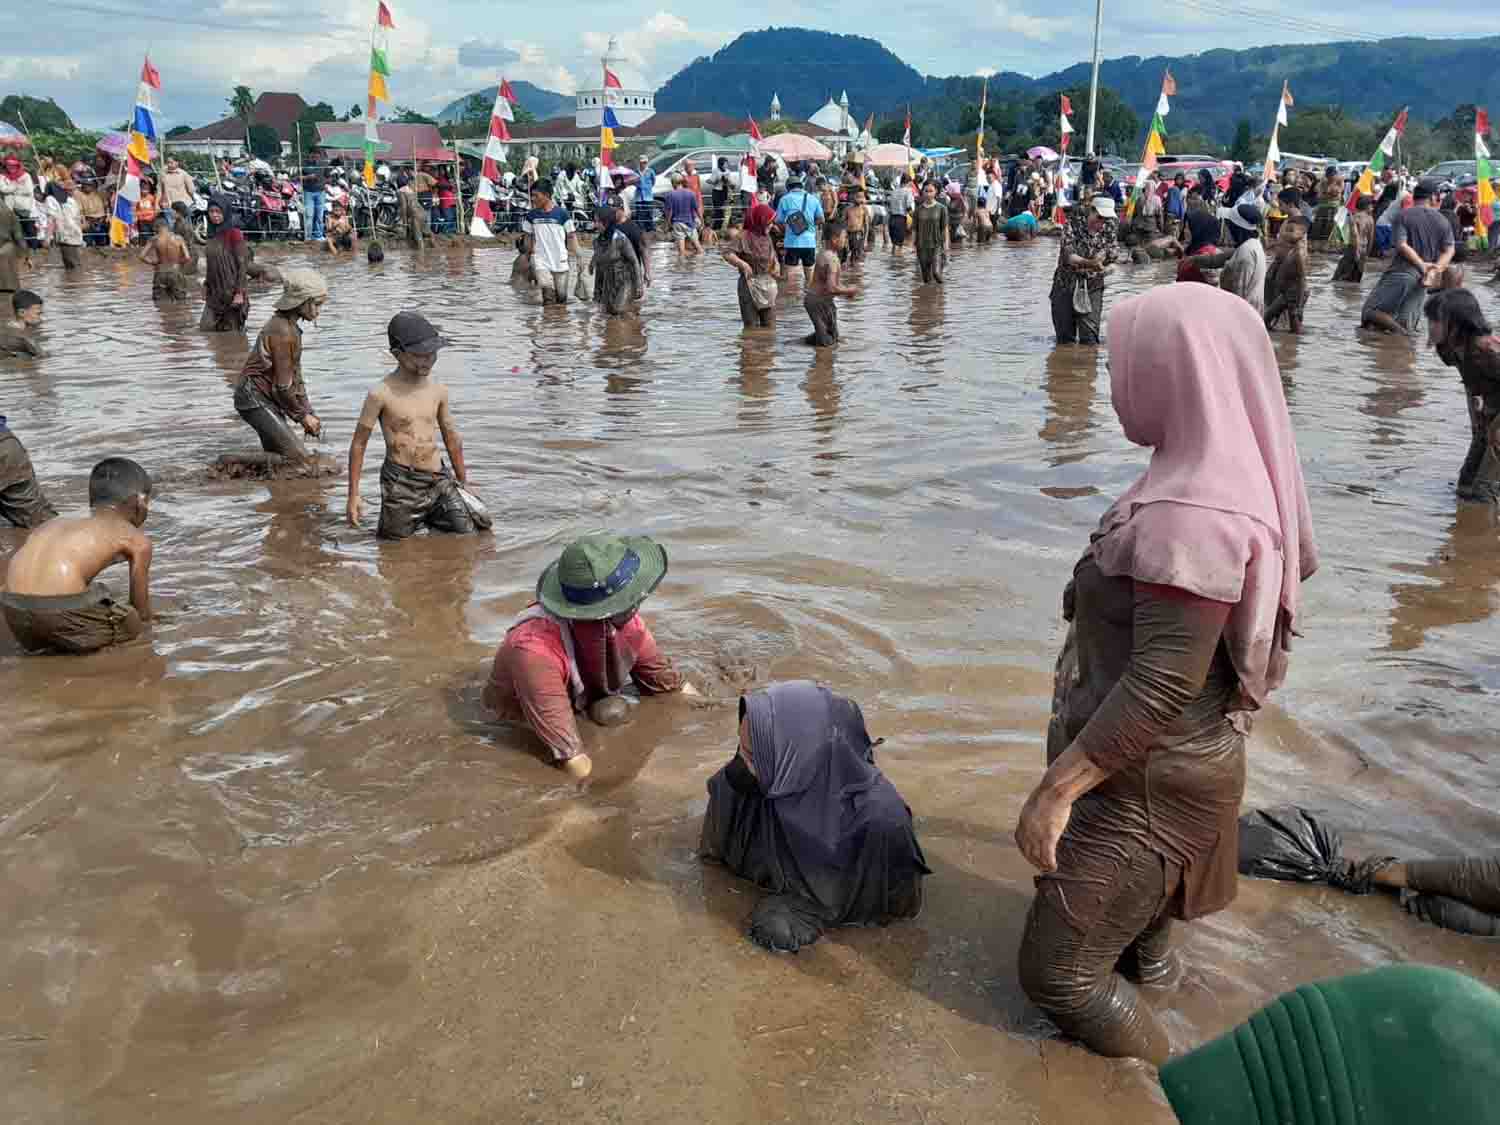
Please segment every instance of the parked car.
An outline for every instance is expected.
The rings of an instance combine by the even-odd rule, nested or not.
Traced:
[[[1441,162],[1427,169],[1420,178],[1441,181],[1457,181],[1460,176],[1466,175],[1470,177],[1477,177],[1477,161],[1471,160],[1451,160]]]

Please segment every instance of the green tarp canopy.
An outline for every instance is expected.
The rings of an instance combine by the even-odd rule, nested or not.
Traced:
[[[705,128],[697,127],[687,127],[673,130],[657,142],[662,150],[712,148],[724,146],[725,138]]]
[[[317,147],[329,150],[357,150],[362,151],[366,143],[364,133],[352,131],[351,132],[333,135],[323,138],[317,142]],[[392,146],[388,142],[378,141],[374,143],[374,151],[378,153],[388,152]]]

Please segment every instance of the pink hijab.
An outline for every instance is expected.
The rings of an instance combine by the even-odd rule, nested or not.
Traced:
[[[1103,517],[1093,550],[1102,573],[1175,587],[1232,606],[1223,638],[1241,683],[1231,710],[1255,710],[1284,679],[1303,581],[1317,569],[1317,555],[1298,454],[1273,348],[1259,315],[1236,295],[1203,285],[1168,285],[1117,305],[1108,320],[1112,402],[1130,441],[1153,448],[1148,468]]]

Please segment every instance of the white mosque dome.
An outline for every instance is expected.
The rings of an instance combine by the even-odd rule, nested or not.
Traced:
[[[842,133],[846,131],[848,115],[847,110],[836,103],[830,98],[827,103],[809,118],[809,122],[831,132]]]

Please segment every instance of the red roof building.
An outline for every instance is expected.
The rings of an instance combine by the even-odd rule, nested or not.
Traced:
[[[218,157],[237,158],[245,154],[245,125],[238,116],[230,116],[211,124],[169,139],[168,149],[209,154]],[[283,155],[288,154],[294,146],[296,121],[308,107],[299,94],[281,92],[264,92],[257,98],[250,124],[268,126],[275,130],[282,144]]]
[[[406,124],[381,122],[376,126],[380,140],[391,147],[379,154],[386,162],[435,161],[451,161],[455,158],[452,149],[445,147],[441,134],[436,126],[429,124]],[[319,122],[316,127],[319,139],[363,133],[364,125],[362,121],[344,122]],[[336,149],[322,148],[323,152],[330,157],[337,155],[347,160],[354,158],[363,159],[362,149]]]

